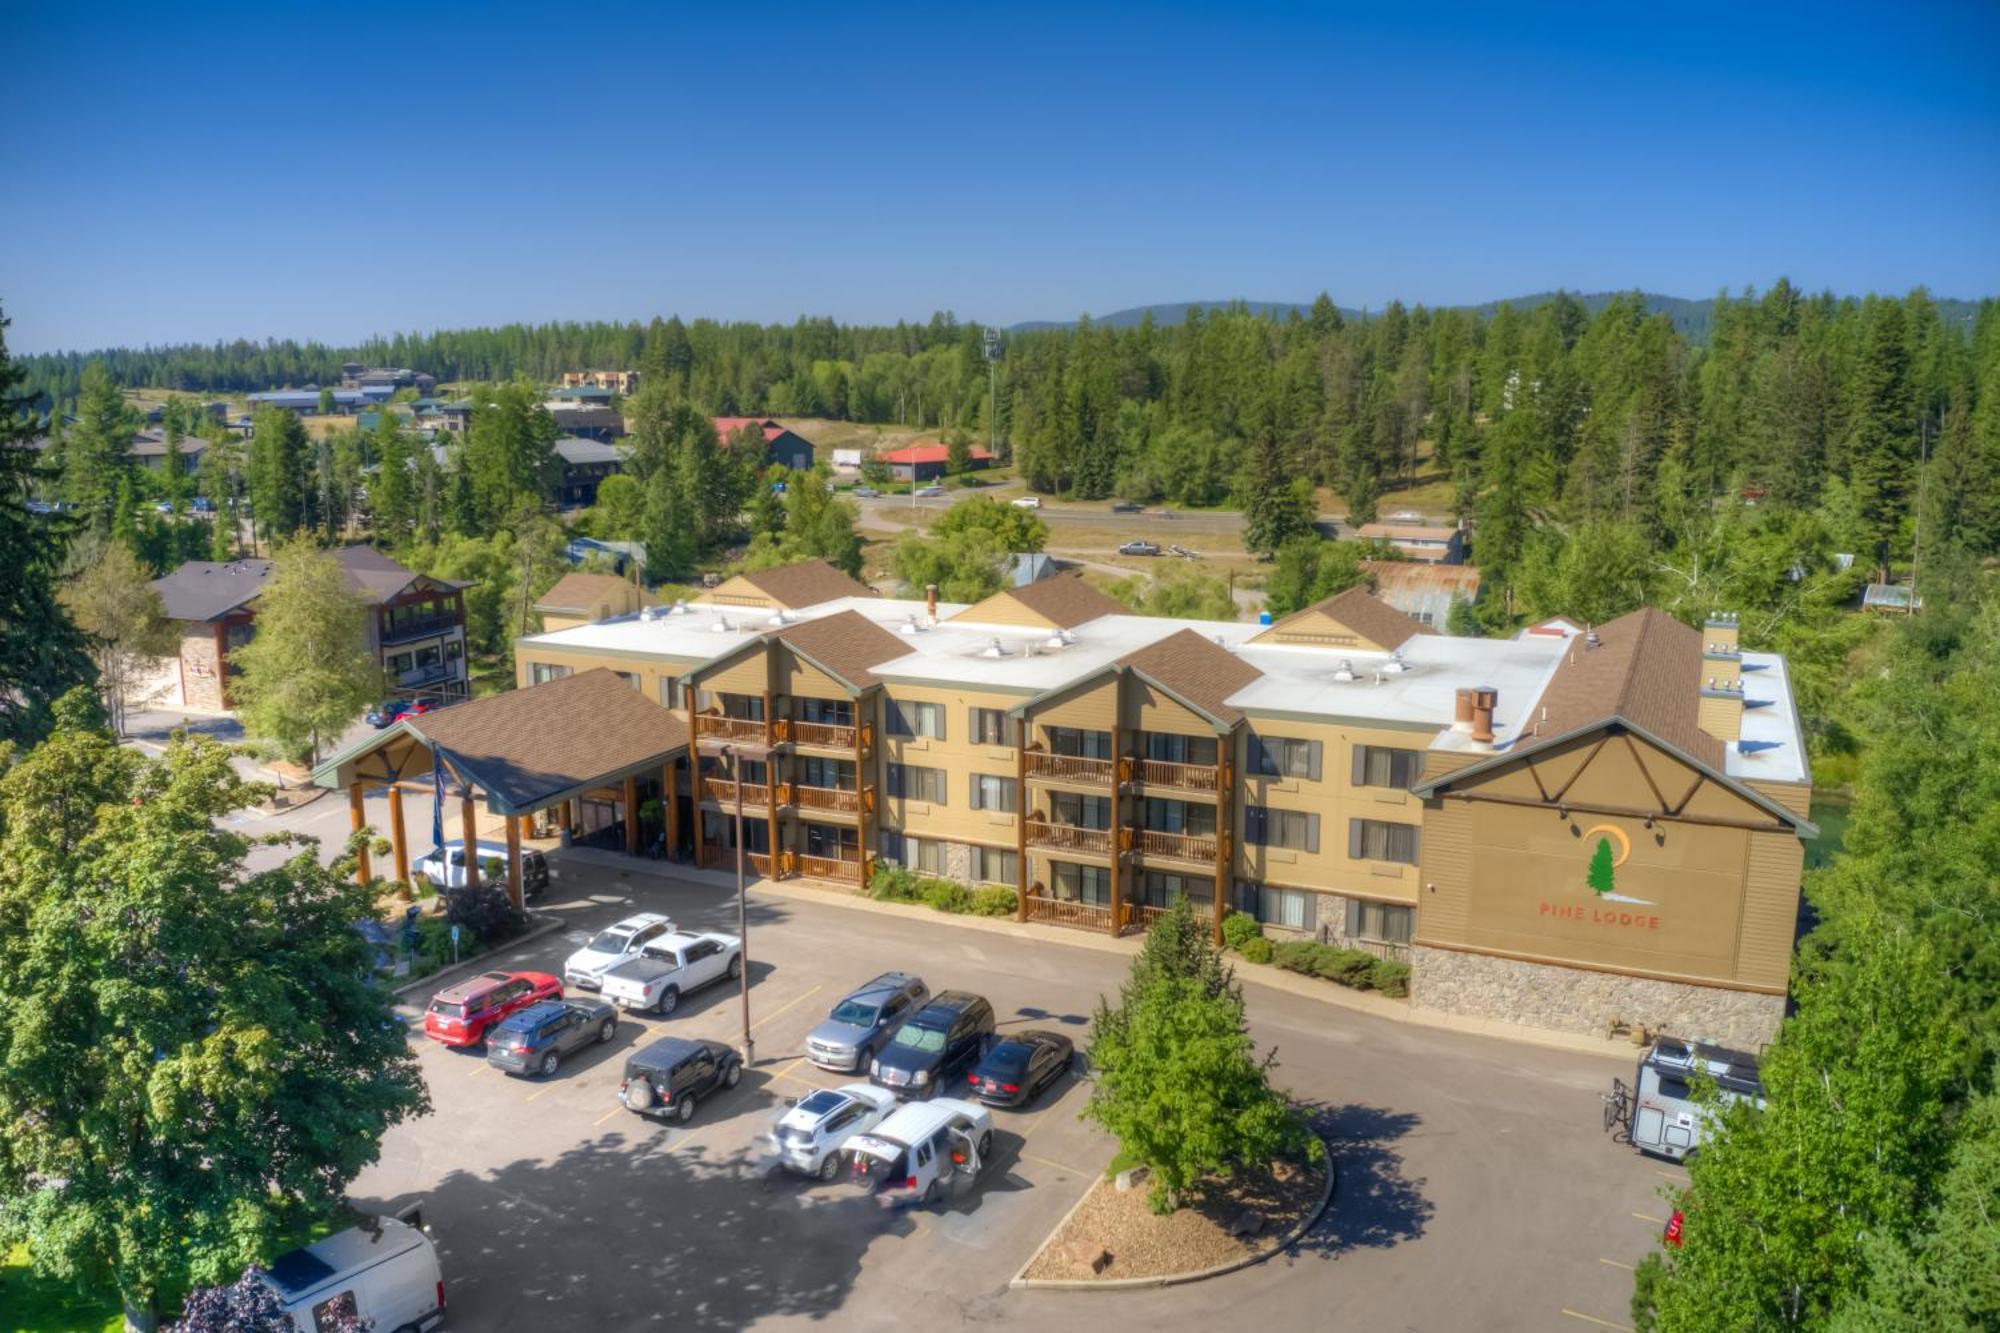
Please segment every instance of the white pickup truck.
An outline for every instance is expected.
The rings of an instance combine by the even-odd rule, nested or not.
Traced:
[[[663,1016],[673,1013],[683,997],[715,981],[740,977],[742,968],[742,944],[740,938],[717,933],[673,933],[659,936],[645,944],[638,956],[601,974],[601,996],[624,1009],[648,1010]]]

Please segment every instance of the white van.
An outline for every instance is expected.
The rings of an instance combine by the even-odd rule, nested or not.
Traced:
[[[350,1310],[369,1320],[380,1333],[425,1333],[442,1325],[445,1315],[445,1293],[437,1252],[418,1215],[410,1213],[411,1222],[381,1217],[378,1235],[363,1227],[351,1228],[279,1257],[264,1276],[302,1333],[318,1333],[333,1326],[333,1317]]]
[[[853,1179],[864,1184],[885,1204],[933,1203],[952,1191],[957,1181],[974,1179],[992,1152],[991,1115],[983,1106],[959,1099],[936,1097],[926,1102],[905,1103],[869,1132],[849,1138],[843,1148]]]

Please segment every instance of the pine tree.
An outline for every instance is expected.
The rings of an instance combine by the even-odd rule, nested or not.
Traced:
[[[83,371],[77,404],[77,423],[68,431],[64,445],[64,493],[80,510],[86,523],[101,536],[110,532],[116,517],[120,482],[126,479],[130,466],[130,447],[134,433],[134,418],[102,362],[93,361]]]
[[[1273,427],[1267,420],[1253,448],[1246,493],[1243,498],[1245,548],[1268,559],[1290,540],[1315,532],[1315,511],[1310,483],[1297,476]]]
[[[268,404],[255,413],[247,463],[247,487],[257,531],[265,544],[275,543],[295,533],[306,522],[309,442],[304,426],[294,413]]]
[[[1845,450],[1850,478],[1880,578],[1887,578],[1889,561],[1897,549],[1907,510],[1917,446],[1917,427],[1904,306],[1895,300],[1871,300],[1864,316],[1863,344],[1853,366],[1849,404],[1850,424]]]

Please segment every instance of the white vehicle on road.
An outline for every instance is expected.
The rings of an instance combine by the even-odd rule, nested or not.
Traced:
[[[296,1326],[304,1328],[329,1327],[343,1312],[367,1319],[377,1328],[428,1332],[444,1323],[445,1291],[436,1247],[422,1225],[386,1217],[376,1219],[379,1233],[366,1226],[349,1229],[278,1257],[262,1276]]]
[[[657,913],[640,913],[626,918],[598,932],[585,946],[568,957],[564,966],[564,985],[590,990],[600,989],[604,972],[637,958],[645,945],[660,937],[674,932],[675,927],[668,917]]]
[[[819,1089],[793,1103],[777,1121],[771,1138],[781,1165],[788,1170],[829,1180],[839,1172],[840,1150],[852,1137],[875,1128],[896,1109],[897,1099],[893,1092],[864,1083],[850,1083],[833,1090]]]
[[[1042,508],[1042,501],[1038,496],[1028,495],[1016,498],[1011,501],[1012,507],[1035,510]]]
[[[992,1152],[992,1122],[990,1112],[978,1104],[954,1098],[937,1097],[925,1102],[907,1102],[870,1132],[849,1139],[843,1154],[856,1181],[865,1181],[874,1195],[888,1205],[935,1202],[952,1192],[958,1182],[975,1179]]]
[[[740,977],[742,968],[742,947],[740,938],[717,933],[665,933],[643,945],[638,956],[601,974],[602,996],[622,1008],[648,1010],[663,1016],[673,1013],[683,997],[716,981]]]

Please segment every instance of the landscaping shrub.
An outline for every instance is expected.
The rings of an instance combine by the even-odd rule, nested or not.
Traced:
[[[1393,960],[1381,959],[1374,962],[1371,977],[1372,986],[1383,994],[1395,998],[1402,998],[1408,996],[1408,986],[1411,969],[1409,963]]]
[[[506,892],[492,885],[483,883],[475,888],[458,887],[447,892],[444,898],[446,922],[460,926],[478,940],[490,945],[510,939],[527,925],[524,916],[515,910]],[[462,939],[461,951],[466,947]]]
[[[903,867],[884,864],[878,867],[871,879],[868,888],[869,896],[880,901],[899,902],[913,902],[921,900],[919,879],[914,873]]]
[[[1249,962],[1263,964],[1272,962],[1274,951],[1273,942],[1260,934],[1244,940],[1240,950],[1242,955]]]
[[[923,882],[921,892],[923,900],[936,910],[949,913],[968,913],[972,910],[974,898],[972,890],[961,884],[948,880],[931,879]]]
[[[1015,889],[1001,885],[986,885],[974,890],[971,911],[977,915],[989,917],[1010,917],[1016,915],[1018,908],[1017,893]]]
[[[1316,962],[1321,946],[1310,940],[1284,940],[1274,946],[1273,961],[1278,967],[1310,976],[1317,975]]]
[[[1222,925],[1224,941],[1227,947],[1238,952],[1245,952],[1245,945],[1249,940],[1263,938],[1262,925],[1249,913],[1239,911],[1231,913],[1224,918]]]
[[[453,963],[453,951],[449,936],[449,924],[440,917],[426,915],[419,918],[415,928],[416,938],[411,964],[411,973],[419,977]],[[477,938],[466,931],[461,931],[460,958],[477,949]]]
[[[1359,989],[1368,989],[1375,959],[1372,955],[1356,950],[1319,946],[1314,959],[1314,971],[1316,975],[1341,985]]]

